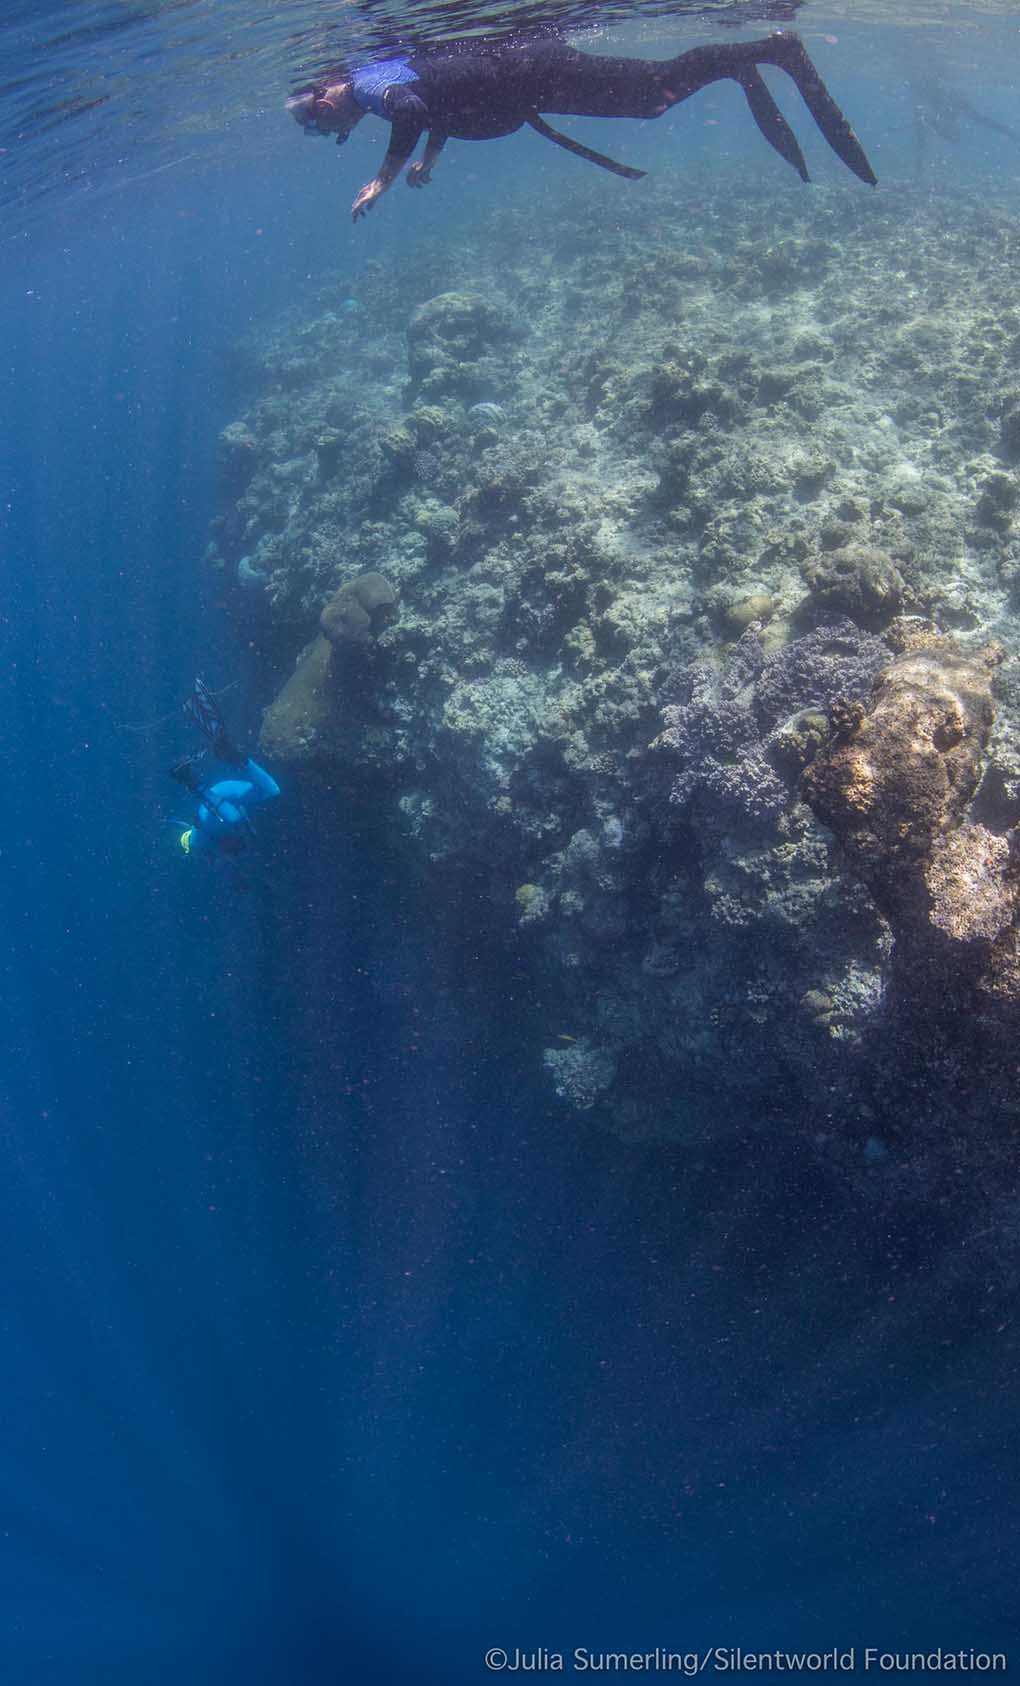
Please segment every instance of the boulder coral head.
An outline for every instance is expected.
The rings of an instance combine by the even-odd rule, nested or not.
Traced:
[[[379,630],[386,610],[396,601],[396,592],[391,583],[381,573],[367,572],[345,583],[324,606],[320,618],[321,631],[332,644],[347,643],[368,643]]]
[[[882,552],[866,546],[848,545],[814,557],[805,563],[802,571],[814,605],[825,610],[838,610],[862,626],[880,630],[899,611],[906,589],[902,575],[891,559]]]
[[[987,1001],[1020,1000],[1020,974],[1015,965],[1020,907],[1018,878],[1009,842],[966,817],[978,785],[993,721],[990,677],[1000,653],[994,646],[972,658],[962,654],[948,639],[923,634],[880,674],[866,708],[843,711],[826,748],[802,773],[801,794],[820,820],[836,834],[849,868],[870,890],[894,935],[893,976],[899,1001],[930,1018],[972,1004],[975,990]]]
[[[829,747],[803,773],[801,793],[821,821],[835,832],[854,871],[866,882],[884,911],[897,905],[910,867],[928,857],[936,837],[958,826],[976,790],[993,720],[989,667],[962,655],[945,639],[903,652],[880,673],[864,710],[838,711]]]
[[[265,712],[259,738],[261,752],[274,760],[292,762],[311,761],[319,755],[332,718],[332,688],[330,681],[332,646],[320,634],[302,653],[291,676]]]
[[[348,689],[358,690],[365,676],[364,662],[349,655],[370,645],[380,630],[384,616],[397,598],[392,584],[379,573],[366,573],[347,582],[326,604],[320,616],[320,632],[300,655],[295,669],[265,714],[259,742],[264,753],[282,761],[312,761],[335,752],[338,727],[337,699],[341,685],[349,681]],[[337,654],[337,647],[343,645],[349,653],[342,661]]]

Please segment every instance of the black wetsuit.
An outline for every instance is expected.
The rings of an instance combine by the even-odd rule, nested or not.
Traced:
[[[527,123],[563,146],[623,175],[639,175],[553,132],[541,119],[541,113],[643,119],[655,117],[713,82],[730,78],[742,87],[756,122],[769,143],[807,180],[807,170],[797,141],[756,68],[761,64],[779,67],[791,75],[826,140],[852,171],[871,185],[877,180],[853,130],[829,94],[796,34],[780,31],[762,40],[700,46],[664,61],[590,55],[574,49],[554,31],[511,36],[488,42],[466,39],[399,54],[400,80],[384,87],[375,86],[366,107],[392,121],[392,135],[384,166],[388,178],[398,173],[425,131],[434,157],[448,137],[481,140],[510,134]]]

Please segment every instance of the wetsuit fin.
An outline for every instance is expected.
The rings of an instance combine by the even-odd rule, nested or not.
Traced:
[[[196,678],[193,690],[183,705],[185,713],[203,734],[211,745],[222,726],[222,718],[212,693],[200,678]]]
[[[621,164],[575,141],[548,125],[536,111],[529,114],[526,121],[536,132],[572,153],[609,171],[630,180],[642,179],[648,172]]]
[[[762,135],[784,160],[794,168],[805,183],[810,180],[805,161],[796,137],[756,68],[749,65],[741,70],[737,79],[746,96],[749,107]]]
[[[200,678],[196,678],[193,691],[184,704],[184,711],[206,738],[214,754],[225,763],[243,766],[245,758],[235,746],[227,731],[213,694]]]
[[[779,32],[766,43],[770,51],[758,54],[758,62],[774,64],[791,76],[824,138],[835,153],[859,179],[870,185],[877,185],[877,179],[867,157],[850,124],[828,91],[798,36]]]

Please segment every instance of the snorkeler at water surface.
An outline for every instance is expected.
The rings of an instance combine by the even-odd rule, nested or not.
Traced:
[[[379,173],[357,195],[351,208],[355,222],[369,210],[399,175],[423,134],[427,135],[423,157],[408,168],[408,184],[425,186],[447,138],[484,140],[512,134],[526,124],[574,154],[631,180],[644,175],[566,137],[545,123],[542,113],[596,117],[654,118],[716,81],[731,80],[740,85],[762,135],[805,181],[810,180],[799,143],[760,75],[759,65],[781,68],[792,78],[824,138],[850,170],[870,186],[877,180],[854,131],[830,95],[796,33],[778,31],[761,40],[698,46],[666,61],[597,56],[574,50],[554,28],[515,33],[496,40],[462,39],[408,51],[330,76],[295,92],[287,107],[308,135],[334,135],[341,144],[369,112],[391,122],[391,139]]]
[[[185,712],[207,740],[210,752],[233,775],[211,781],[202,778],[200,770],[202,757],[186,757],[171,767],[171,774],[197,799],[197,812],[193,823],[173,822],[185,826],[180,835],[180,844],[186,855],[207,853],[230,858],[240,853],[252,829],[249,808],[280,796],[279,786],[268,772],[236,747],[227,730],[211,691],[199,678],[185,705]]]

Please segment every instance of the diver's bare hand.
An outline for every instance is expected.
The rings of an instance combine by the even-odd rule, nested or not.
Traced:
[[[412,187],[421,187],[432,181],[431,170],[422,160],[413,164],[409,169],[406,176],[407,184]]]
[[[386,183],[382,182],[379,178],[375,178],[361,189],[354,201],[352,207],[352,220],[356,221],[367,213],[386,189]]]

